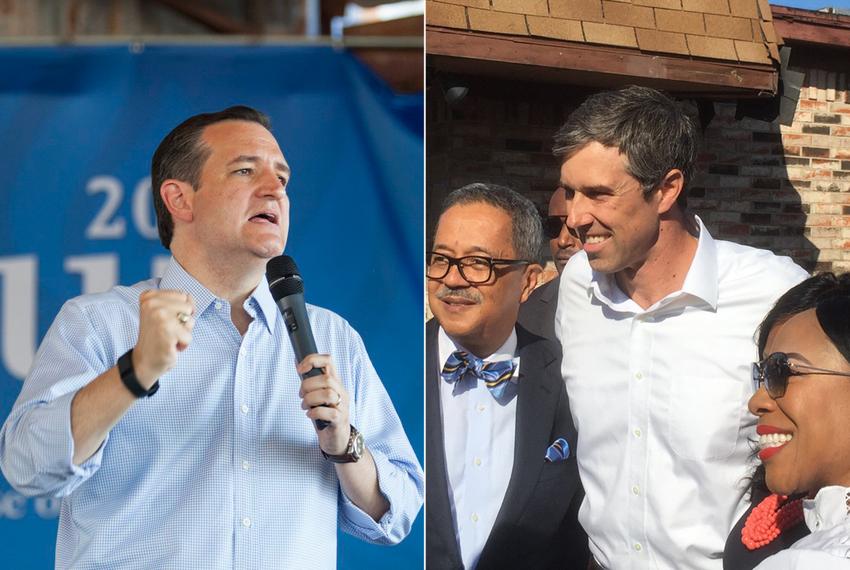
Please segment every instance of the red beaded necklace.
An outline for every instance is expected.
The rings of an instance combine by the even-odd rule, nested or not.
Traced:
[[[753,509],[748,517],[742,530],[742,542],[750,550],[755,550],[771,542],[779,536],[782,532],[795,526],[803,519],[802,499],[787,501],[788,497],[783,495],[772,494],[767,497]]]

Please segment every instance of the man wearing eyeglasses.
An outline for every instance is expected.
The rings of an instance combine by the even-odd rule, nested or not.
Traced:
[[[574,455],[576,436],[563,383],[560,379],[558,349],[553,341],[536,336],[516,324],[520,304],[527,299],[541,270],[536,258],[542,240],[540,219],[532,203],[512,190],[489,184],[471,184],[451,193],[445,201],[426,263],[429,303],[435,317],[426,326],[427,375],[426,380],[426,565],[441,569],[536,568],[584,568],[587,558],[586,537],[577,524],[575,509],[579,487]]]
[[[571,116],[555,137],[555,154],[561,159],[560,180],[568,202],[567,226],[580,237],[583,251],[572,258],[561,276],[556,325],[563,350],[562,370],[579,434],[579,468],[586,495],[579,517],[589,536],[595,567],[721,570],[725,538],[745,508],[743,484],[750,467],[755,419],[746,410],[751,391],[750,364],[755,355],[754,329],[780,294],[807,276],[803,269],[771,252],[713,239],[700,219],[686,211],[685,197],[695,169],[697,132],[694,122],[672,99],[650,88],[631,87],[590,96]]]
[[[543,228],[545,237],[548,239],[550,252],[557,271],[558,277],[536,288],[525,303],[521,305],[518,321],[522,326],[538,335],[552,339],[556,339],[554,325],[560,276],[569,259],[581,249],[581,243],[569,230],[566,221],[568,213],[566,195],[563,188],[558,187],[552,194],[548,206],[548,214],[544,220]]]

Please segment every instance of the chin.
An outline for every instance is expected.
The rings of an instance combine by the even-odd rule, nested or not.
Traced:
[[[801,493],[805,493],[807,490],[798,488],[799,486],[796,481],[792,481],[788,476],[783,476],[784,474],[766,470],[765,480],[767,485],[771,492],[788,496]]]
[[[449,337],[458,342],[462,343],[461,339],[469,337],[475,329],[474,324],[470,324],[466,319],[440,311],[441,312],[433,311],[432,307],[432,312],[440,325]]]

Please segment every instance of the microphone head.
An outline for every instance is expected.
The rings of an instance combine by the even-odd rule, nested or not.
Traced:
[[[269,284],[270,290],[275,301],[293,294],[304,293],[303,282],[296,264],[290,256],[285,255],[281,255],[268,260],[266,271],[267,280]]]

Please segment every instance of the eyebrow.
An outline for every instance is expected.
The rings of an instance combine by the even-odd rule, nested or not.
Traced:
[[[252,155],[240,155],[227,163],[227,167],[244,162],[255,164],[261,161],[260,157]],[[291,174],[291,170],[286,163],[277,160],[274,164],[275,169],[288,175]]]
[[[616,190],[612,188],[605,185],[596,185],[584,187],[576,189],[562,182],[559,182],[558,186],[562,189],[569,191],[578,192],[593,192],[609,194],[615,194]]]
[[[434,244],[432,250],[433,252],[453,257],[466,257],[470,256],[485,257],[497,258],[499,257],[483,247],[484,246],[474,245],[466,249],[466,251],[471,251],[477,253],[465,253],[458,256],[452,255],[444,251],[438,251],[439,249],[446,250],[451,250],[450,246],[443,244]]]

